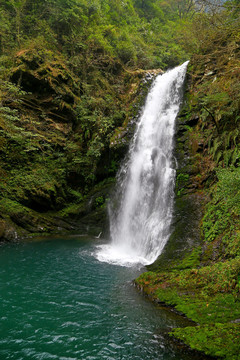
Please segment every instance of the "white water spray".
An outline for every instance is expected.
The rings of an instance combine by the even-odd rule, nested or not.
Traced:
[[[109,245],[103,245],[99,247],[97,254],[99,260],[121,265],[130,266],[136,263],[150,264],[160,255],[170,235],[170,228],[172,217],[174,197],[175,173],[173,162],[173,141],[175,121],[181,102],[183,85],[188,62],[185,63],[157,77],[149,93],[129,151],[128,157],[118,174],[116,190],[109,207],[111,242]]]

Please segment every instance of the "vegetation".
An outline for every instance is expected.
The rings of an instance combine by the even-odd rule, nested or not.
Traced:
[[[177,31],[172,30],[172,22],[177,23],[181,21],[176,8],[172,5],[168,6],[162,1],[141,2],[132,0],[123,1],[50,0],[36,4],[27,0],[6,0],[0,4],[0,135],[1,152],[0,157],[1,193],[3,197],[39,212],[60,211],[59,215],[64,214],[63,207],[67,208],[90,192],[96,184],[115,174],[133,130],[133,126],[128,126],[129,119],[137,114],[137,107],[141,105],[142,100],[137,100],[139,105],[133,105],[134,99],[143,99],[146,92],[145,71],[140,69],[163,68],[175,65],[189,57],[180,44],[175,40]],[[6,221],[8,214],[3,212],[2,216]],[[81,196],[76,198],[76,191]]]
[[[196,22],[182,30],[190,40],[183,47],[193,53],[189,68],[187,93],[184,106],[179,116],[177,143],[176,148],[179,165],[177,172],[176,187],[177,202],[189,199],[195,194],[202,200],[194,206],[200,207],[203,214],[199,223],[200,236],[195,240],[196,246],[191,247],[179,256],[171,259],[166,263],[163,255],[156,263],[149,267],[151,271],[141,275],[136,281],[137,285],[148,295],[155,300],[171,305],[190,319],[196,322],[198,326],[178,329],[174,329],[171,334],[190,346],[207,354],[227,359],[239,359],[240,348],[239,343],[239,317],[240,285],[239,281],[240,261],[239,246],[240,248],[239,223],[240,210],[239,143],[239,44],[239,6],[237,2],[229,1],[222,6],[212,7],[206,12],[194,15]],[[174,234],[177,248],[177,234]],[[191,224],[189,218],[189,229]]]
[[[151,79],[163,69],[174,66],[190,58],[185,101],[178,123],[176,149],[179,165],[176,182],[176,204],[183,207],[190,202],[202,212],[196,243],[180,258],[174,257],[163,266],[160,258],[148,273],[142,275],[137,281],[138,285],[153,298],[171,305],[199,324],[195,327],[172,330],[174,335],[195,349],[228,359],[238,359],[239,342],[232,338],[239,336],[239,281],[240,251],[239,206],[240,202],[239,95],[239,39],[240,6],[238,0],[124,0],[55,0],[35,2],[28,0],[4,0],[0,6],[0,203],[0,238],[12,241],[35,233],[56,231],[59,227],[66,231],[76,226],[74,221],[82,217],[84,224],[97,222],[102,227],[108,196],[119,164],[125,152]],[[92,211],[96,218],[88,214]]]

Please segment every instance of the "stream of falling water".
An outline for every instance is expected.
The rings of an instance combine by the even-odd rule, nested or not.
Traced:
[[[172,217],[174,198],[175,174],[176,173],[173,155],[173,143],[175,122],[182,100],[183,86],[188,62],[185,63],[157,77],[147,97],[146,102],[125,162],[118,173],[116,189],[109,206],[110,228],[111,240],[110,244],[100,246],[97,253],[97,258],[102,261],[129,266],[137,263],[150,264],[157,258],[163,249],[170,235],[170,228]]]

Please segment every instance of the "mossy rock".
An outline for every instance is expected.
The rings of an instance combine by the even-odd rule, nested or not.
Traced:
[[[13,241],[19,240],[23,238],[31,236],[31,234],[35,234],[56,233],[63,230],[67,231],[75,229],[72,223],[65,222],[61,219],[54,217],[54,214],[41,214],[17,202],[6,198],[0,199],[0,213],[2,217],[1,221],[3,226],[2,231],[2,240]]]
[[[91,191],[87,195],[83,197],[82,201],[78,204],[74,203],[71,204],[67,207],[58,212],[58,216],[63,219],[69,220],[73,220],[78,228],[82,229],[83,231],[96,236],[103,231],[106,236],[108,232],[108,223],[107,204],[112,190],[115,183],[115,178],[109,178],[95,185]]]
[[[175,329],[171,334],[190,346],[191,348],[205,353],[206,354],[226,359],[227,360],[240,360],[240,323],[236,323],[224,324],[218,323],[214,325],[209,325],[193,327],[187,327],[183,329]]]
[[[69,122],[74,122],[74,103],[78,100],[80,88],[77,84],[77,80],[68,68],[63,58],[57,53],[41,48],[31,48],[29,49],[21,50],[16,54],[15,61],[16,66],[12,68],[10,78],[13,83],[20,85],[22,89],[28,93],[25,96],[25,106],[31,109],[35,107],[44,110],[46,114],[54,120]]]
[[[6,228],[6,221],[2,219],[0,219],[0,239],[3,238]]]
[[[175,204],[171,229],[171,235],[161,254],[155,262],[151,265],[147,266],[148,269],[152,271],[157,271],[165,269],[170,269],[182,260],[186,255],[191,253],[192,250],[198,247],[202,243],[200,235],[200,224],[203,214],[203,209],[206,199],[202,194],[189,194],[176,199]]]

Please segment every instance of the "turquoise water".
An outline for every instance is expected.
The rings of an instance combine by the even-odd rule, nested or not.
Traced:
[[[143,360],[164,359],[191,360],[200,358],[180,351],[170,344],[164,335],[166,331],[173,327],[182,325],[183,320],[168,310],[159,308],[140,295],[131,282],[142,270],[135,268],[121,267],[99,262],[93,255],[96,248],[96,240],[76,236],[68,239],[53,239],[21,244],[1,245],[0,251],[0,360],[12,359],[17,360],[51,359],[70,360],[80,359],[99,360],[136,359]]]

